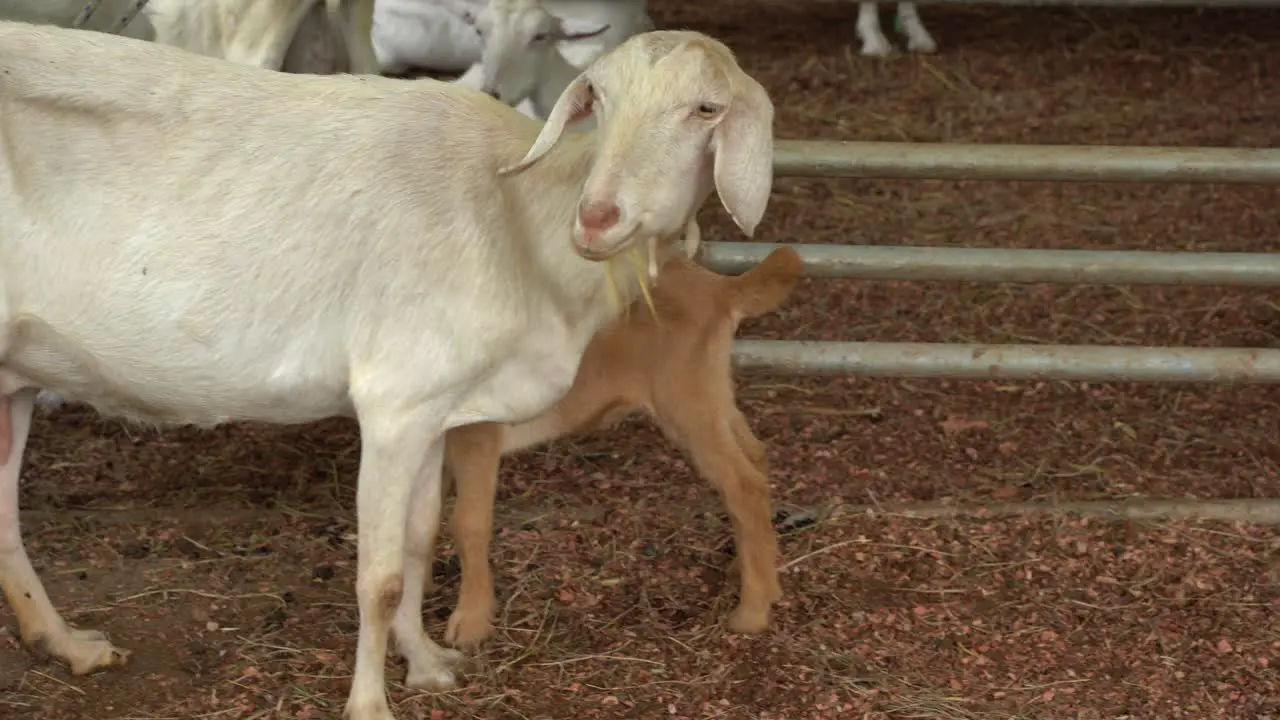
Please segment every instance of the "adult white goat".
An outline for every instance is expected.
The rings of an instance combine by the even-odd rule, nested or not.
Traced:
[[[0,19],[66,27],[72,27],[81,14],[92,5],[92,12],[80,27],[87,30],[110,32],[141,39],[151,39],[153,32],[151,26],[142,13],[137,12],[139,0],[68,0],[0,0]]]
[[[856,29],[862,44],[861,55],[884,57],[892,54],[893,48],[881,30],[878,4],[874,2],[860,1]],[[935,52],[937,48],[936,43],[923,24],[914,2],[897,2],[896,7],[896,24],[898,31],[906,36],[908,49],[914,52],[929,53]]]
[[[579,34],[567,31],[562,20],[548,12],[540,0],[490,0],[489,5],[469,19],[484,42],[481,61],[455,82],[479,89],[535,119],[546,120],[559,95],[579,76],[580,70],[566,59],[559,48],[560,42],[597,37],[608,31],[611,26],[605,25]]]
[[[488,4],[486,0],[377,0],[373,27],[373,44],[382,69],[387,72],[402,72],[414,67],[452,73],[464,72],[481,62],[484,42],[475,32],[475,21]],[[559,41],[558,47],[568,61],[580,70],[597,56],[637,33],[652,30],[654,26],[647,12],[647,0],[544,0],[545,9],[562,21],[562,27],[570,37]],[[607,25],[607,30],[597,35],[587,31]]]
[[[149,0],[144,12],[155,31],[155,41],[196,53],[273,70],[289,69],[298,72],[322,73],[336,71],[377,74],[379,70],[371,39],[375,0],[323,0],[324,12],[320,9],[321,0]],[[323,58],[311,57],[317,45],[342,46],[343,52],[336,55],[326,47]],[[305,43],[294,43],[300,35],[306,38]]]
[[[637,36],[597,60],[563,94],[545,123],[537,123],[469,87],[427,80],[408,82],[369,76],[288,75],[108,34],[0,22],[0,100],[6,108],[0,136],[0,586],[16,614],[22,639],[84,673],[125,662],[128,655],[97,632],[69,628],[52,605],[23,548],[18,519],[18,481],[37,388],[138,422],[207,425],[242,420],[295,424],[337,415],[357,418],[362,436],[357,493],[359,638],[346,715],[352,720],[391,720],[385,692],[385,654],[391,637],[408,663],[408,685],[424,688],[452,687],[457,653],[435,645],[422,628],[421,599],[440,513],[442,452],[447,430],[476,422],[519,422],[543,412],[567,392],[593,333],[616,316],[603,259],[652,241],[680,236],[712,189],[748,236],[762,218],[772,186],[773,107],[764,89],[740,69],[728,47],[698,32],[656,32]],[[600,127],[591,133],[564,133],[566,126],[595,113]],[[626,284],[623,303],[637,297],[638,285]]]

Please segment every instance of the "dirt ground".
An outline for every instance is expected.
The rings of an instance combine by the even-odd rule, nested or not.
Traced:
[[[435,697],[403,688],[403,663],[391,663],[392,697],[402,718],[1073,718],[1280,718],[1280,531],[1259,521],[1116,517],[1087,503],[1234,501],[1265,515],[1280,501],[1277,389],[1042,382],[957,382],[751,375],[740,376],[741,404],[770,451],[786,593],[770,632],[755,637],[729,635],[720,625],[737,592],[724,573],[731,553],[728,523],[714,493],[643,420],[505,462],[494,551],[500,630],[472,659],[462,689]],[[0,716],[13,720],[338,717],[346,695],[355,645],[353,488],[359,441],[352,423],[148,432],[66,409],[37,419],[22,496],[27,544],[55,602],[74,624],[102,629],[135,654],[128,668],[79,679],[21,649],[6,606],[0,611]],[[658,26],[695,28],[724,39],[773,94],[779,138],[1275,147],[1280,144],[1280,23],[1276,11],[1098,10],[925,6],[922,15],[942,47],[936,56],[859,57],[852,3],[654,0]],[[1269,252],[1280,240],[1280,196],[1267,187],[780,180],[758,239],[762,241]],[[744,325],[742,337],[1247,346],[1278,346],[1277,293],[1259,290],[884,283],[805,280],[782,312]],[[457,592],[457,564],[446,541],[425,610],[428,630],[439,639]],[[713,200],[702,214],[711,238],[740,239]],[[1027,513],[1068,504],[1087,513]]]

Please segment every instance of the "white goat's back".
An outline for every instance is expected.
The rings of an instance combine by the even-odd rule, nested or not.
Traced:
[[[70,28],[76,18],[86,6],[88,0],[0,0],[0,20],[18,21],[36,24],[47,24]],[[81,28],[87,30],[106,31],[130,11],[136,0],[102,0],[93,14]],[[153,38],[153,30],[144,13],[139,13],[119,34],[147,40]]]
[[[457,308],[480,307],[506,318],[526,312],[523,299],[503,295],[520,284],[500,274],[516,268],[497,259],[509,232],[502,193],[495,189],[494,168],[519,156],[536,135],[536,126],[475,91],[432,81],[410,83],[373,77],[289,75],[215,60],[161,45],[101,35],[0,23],[0,98],[7,106],[0,162],[0,267],[24,270],[0,273],[1,350],[5,372],[113,413],[156,422],[208,423],[237,418],[287,423],[347,412],[347,382],[362,364],[395,352],[416,366],[463,367],[449,359],[476,320]],[[391,348],[378,331],[417,327],[415,347]]]

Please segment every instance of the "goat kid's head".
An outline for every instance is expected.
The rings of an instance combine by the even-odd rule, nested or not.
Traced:
[[[548,12],[539,0],[491,0],[486,6],[461,13],[462,18],[476,30],[483,43],[481,60],[483,91],[508,105],[515,106],[533,94],[551,53],[556,53],[558,42],[581,40],[598,36],[608,30],[609,24],[584,31],[570,30],[564,20]]]
[[[594,114],[597,122],[595,158],[580,197],[572,234],[577,253],[590,260],[605,260],[642,240],[673,235],[683,230],[714,187],[726,209],[746,236],[752,236],[766,209],[773,178],[773,104],[764,88],[740,68],[727,46],[701,33],[686,31],[654,31],[635,35],[592,63],[560,96],[532,147],[518,163],[499,171],[503,174],[517,172],[534,164],[554,147],[568,125]]]

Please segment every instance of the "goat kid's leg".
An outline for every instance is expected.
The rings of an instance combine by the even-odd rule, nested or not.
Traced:
[[[484,423],[457,428],[451,432],[448,450],[447,463],[453,474],[456,488],[456,503],[450,525],[461,563],[461,587],[457,604],[448,622],[446,641],[456,646],[466,648],[474,647],[491,634],[494,598],[489,556],[493,525],[493,511],[503,438],[503,427],[495,423]]]
[[[442,648],[425,633],[422,617],[422,603],[434,556],[434,546],[439,529],[444,489],[441,472],[444,443],[443,437],[429,450],[427,462],[411,495],[406,533],[406,552],[404,564],[404,592],[392,626],[396,649],[408,662],[406,686],[429,691],[445,691],[457,686],[453,669],[462,659],[462,654],[455,650]]]
[[[767,476],[769,471],[766,449],[764,445],[753,433],[743,413],[735,408],[730,419],[730,426],[734,436],[744,454],[761,473]]]
[[[934,53],[937,49],[937,44],[923,24],[914,2],[899,2],[897,6],[897,19],[899,32],[906,36],[908,49],[914,52],[925,53]]]
[[[410,518],[409,507],[418,484],[416,492],[438,494],[440,488],[424,486],[429,482],[439,483],[444,435],[436,414],[421,408],[392,415],[382,411],[363,412],[358,398],[357,407],[362,443],[357,492],[358,559],[356,588],[360,623],[353,679],[344,714],[350,720],[395,720],[386,697],[385,668],[390,632],[406,592],[406,532]],[[424,438],[427,442],[427,453],[421,450]]]
[[[756,633],[768,628],[771,605],[782,597],[776,568],[777,544],[771,520],[770,492],[766,475],[743,452],[732,417],[718,417],[708,423],[702,413],[681,413],[680,417],[663,419],[673,421],[674,427],[663,426],[672,440],[686,447],[700,473],[718,489],[726,505],[734,531],[740,579],[740,597],[738,605],[729,617],[728,627],[735,632]],[[690,408],[711,406],[704,402],[688,402]]]
[[[23,642],[38,653],[54,657],[67,663],[74,675],[85,675],[96,670],[126,664],[130,652],[113,646],[100,631],[72,629],[61,617],[51,603],[25,552],[19,523],[18,486],[23,456],[34,409],[34,393],[24,392],[11,397],[0,399],[0,431],[6,431],[10,439],[8,455],[0,467],[0,585],[17,618]]]
[[[865,2],[860,2],[856,27],[858,35],[862,42],[861,54],[867,56],[884,57],[893,53],[894,49],[882,32],[880,22],[878,5],[874,2]]]

